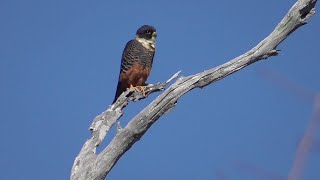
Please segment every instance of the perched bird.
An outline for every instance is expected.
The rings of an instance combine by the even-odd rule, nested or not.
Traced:
[[[121,94],[128,89],[132,89],[141,90],[144,94],[144,89],[147,84],[145,83],[150,73],[152,66],[154,56],[155,52],[155,43],[157,35],[156,30],[153,26],[143,25],[137,30],[135,39],[129,41],[126,45],[123,52],[121,62],[120,72],[117,87],[116,93],[113,102],[114,103]]]

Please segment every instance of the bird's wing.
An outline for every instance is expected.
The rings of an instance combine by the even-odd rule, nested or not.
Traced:
[[[140,57],[142,53],[141,52],[141,44],[136,40],[130,40],[126,45],[123,52],[121,62],[120,73],[128,71],[132,66],[133,65],[139,61],[141,57]]]

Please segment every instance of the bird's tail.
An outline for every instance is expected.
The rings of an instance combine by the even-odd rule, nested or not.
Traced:
[[[113,101],[112,104],[115,103],[118,98],[126,89],[126,86],[125,88],[119,80],[117,87],[116,93]]]

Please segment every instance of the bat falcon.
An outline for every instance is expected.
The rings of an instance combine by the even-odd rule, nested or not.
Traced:
[[[129,41],[126,45],[123,52],[121,61],[120,72],[115,96],[113,102],[114,103],[122,93],[128,89],[133,89],[142,91],[144,94],[144,88],[147,86],[146,81],[150,73],[152,66],[155,50],[156,37],[157,37],[156,29],[152,26],[148,25],[143,25],[137,30],[135,39]]]

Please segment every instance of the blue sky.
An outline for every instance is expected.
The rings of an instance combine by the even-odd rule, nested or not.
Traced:
[[[155,26],[158,32],[157,50],[152,71],[148,82],[153,83],[165,80],[179,70],[186,76],[221,64],[247,51],[269,34],[294,3],[294,0],[284,0],[256,1],[252,0],[236,1],[188,1],[166,0],[157,2],[147,1],[90,1],[80,0],[76,1],[60,0],[53,1],[39,0],[0,0],[0,89],[1,136],[3,140],[1,144],[0,179],[15,179],[46,180],[68,179],[73,161],[86,139],[90,137],[88,130],[93,118],[104,110],[113,101],[119,70],[121,53],[127,41],[134,37],[136,29],[145,23]],[[142,180],[179,179],[189,180],[198,179],[219,179],[218,174],[223,174],[233,180],[263,179],[262,176],[239,166],[240,162],[247,163],[278,176],[287,176],[292,165],[298,141],[303,135],[311,117],[313,101],[295,93],[295,89],[275,83],[268,76],[274,72],[298,85],[313,92],[320,91],[319,31],[320,27],[319,15],[314,15],[308,24],[297,31],[278,47],[282,51],[278,56],[257,63],[201,90],[197,89],[182,97],[175,109],[161,118],[120,160],[109,175],[109,179],[138,179]],[[308,155],[302,179],[312,180],[319,178],[320,151],[311,151]],[[129,105],[125,110],[121,122],[123,126],[137,113],[159,94],[153,94],[146,99]],[[319,129],[315,139],[320,141]],[[260,75],[267,70],[269,75]]]

